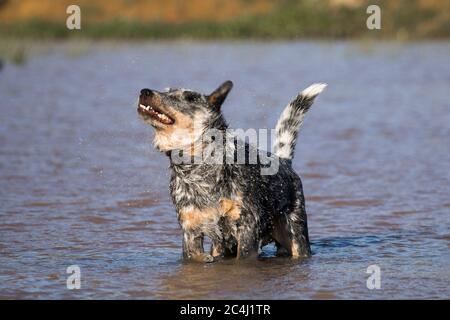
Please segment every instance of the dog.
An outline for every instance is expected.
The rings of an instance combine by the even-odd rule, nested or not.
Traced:
[[[170,183],[170,192],[183,233],[183,258],[201,262],[212,262],[225,257],[234,257],[238,259],[260,253],[263,246],[274,242],[277,249],[277,255],[285,255],[295,258],[305,258],[311,255],[304,195],[301,180],[292,167],[292,162],[297,136],[305,115],[310,108],[316,96],[323,91],[327,84],[320,83],[311,85],[296,96],[283,111],[275,127],[274,153],[260,151],[253,145],[242,141],[228,133],[228,126],[221,111],[222,105],[233,86],[232,81],[226,81],[209,95],[202,94],[192,90],[168,88],[164,91],[141,89],[137,109],[140,118],[155,129],[154,146],[169,157],[171,174]],[[272,174],[261,174],[261,170],[267,167],[267,163],[261,163],[263,153],[278,163],[278,170]],[[213,142],[222,147],[223,155],[214,154],[216,161],[211,161],[211,154],[202,152],[211,146]],[[205,139],[205,135],[212,130],[227,136],[226,142]],[[212,240],[209,252],[204,250],[204,236]],[[236,163],[239,150],[245,153],[245,163]],[[256,151],[257,155],[253,164],[248,161],[251,153]],[[180,155],[189,160],[180,162]]]

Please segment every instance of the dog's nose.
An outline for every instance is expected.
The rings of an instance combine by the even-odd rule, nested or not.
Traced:
[[[148,97],[152,95],[154,93],[149,89],[145,88],[143,89],[142,89],[140,93],[142,95],[140,96]]]

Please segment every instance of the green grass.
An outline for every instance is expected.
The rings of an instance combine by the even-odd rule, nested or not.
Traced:
[[[202,39],[240,39],[244,38],[267,39],[326,38],[352,38],[361,37],[394,38],[401,32],[409,37],[425,37],[442,38],[450,36],[450,24],[449,19],[438,19],[443,12],[419,9],[415,0],[400,0],[398,8],[391,10],[387,0],[376,1],[382,8],[382,30],[367,30],[366,25],[367,14],[365,12],[366,5],[359,8],[338,7],[334,8],[319,5],[309,1],[300,2],[285,0],[272,12],[265,15],[240,17],[226,22],[213,22],[203,21],[172,24],[162,22],[144,23],[133,21],[111,21],[103,23],[82,24],[82,30],[68,30],[63,22],[35,20],[9,25],[0,23],[0,36],[16,38],[53,39],[78,38],[107,39],[177,39],[181,38]],[[426,22],[433,22],[433,18],[440,22],[424,33],[420,31],[420,26]]]

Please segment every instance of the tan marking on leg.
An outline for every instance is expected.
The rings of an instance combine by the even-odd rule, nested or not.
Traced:
[[[220,245],[215,245],[213,244],[211,248],[211,255],[214,257],[218,257],[222,255],[222,250]]]
[[[211,208],[202,209],[202,210],[191,207],[187,207],[180,210],[179,217],[180,222],[184,230],[185,229],[194,229],[203,225],[207,224],[216,223],[218,219],[219,215],[217,209]]]
[[[291,244],[291,254],[293,258],[299,258],[299,247],[297,241],[293,240]]]

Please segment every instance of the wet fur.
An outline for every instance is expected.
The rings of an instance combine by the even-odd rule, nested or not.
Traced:
[[[302,183],[299,177],[292,168],[291,161],[299,128],[303,120],[303,116],[312,104],[315,96],[323,90],[323,85],[312,86],[300,93],[285,109],[276,127],[275,155],[279,163],[278,173],[271,175],[261,175],[261,167],[268,166],[258,160],[256,164],[226,164],[226,157],[236,158],[239,146],[244,146],[246,155],[255,147],[247,144],[240,145],[235,137],[224,142],[224,164],[212,164],[207,162],[178,164],[172,161],[173,152],[186,153],[193,157],[196,155],[195,148],[202,133],[210,129],[217,129],[224,132],[228,127],[220,110],[221,106],[232,86],[231,82],[226,82],[211,94],[206,96],[194,92],[195,100],[191,96],[185,97],[193,91],[182,89],[171,89],[163,93],[152,91],[150,99],[141,94],[140,103],[158,106],[158,108],[174,118],[174,126],[180,125],[190,127],[196,120],[200,121],[201,132],[191,135],[189,143],[171,141],[170,134],[174,128],[162,128],[141,114],[145,121],[157,127],[155,140],[157,148],[168,155],[171,163],[170,193],[177,212],[177,216],[183,231],[183,254],[185,258],[205,262],[211,262],[221,257],[229,256],[240,258],[259,252],[262,246],[275,241],[279,254],[286,254],[295,257],[307,257],[311,254]],[[203,241],[205,236],[210,238],[212,244],[209,252],[204,252]],[[201,147],[207,147],[208,142],[202,141]],[[161,136],[167,140],[163,144]],[[180,121],[180,114],[184,120]]]

